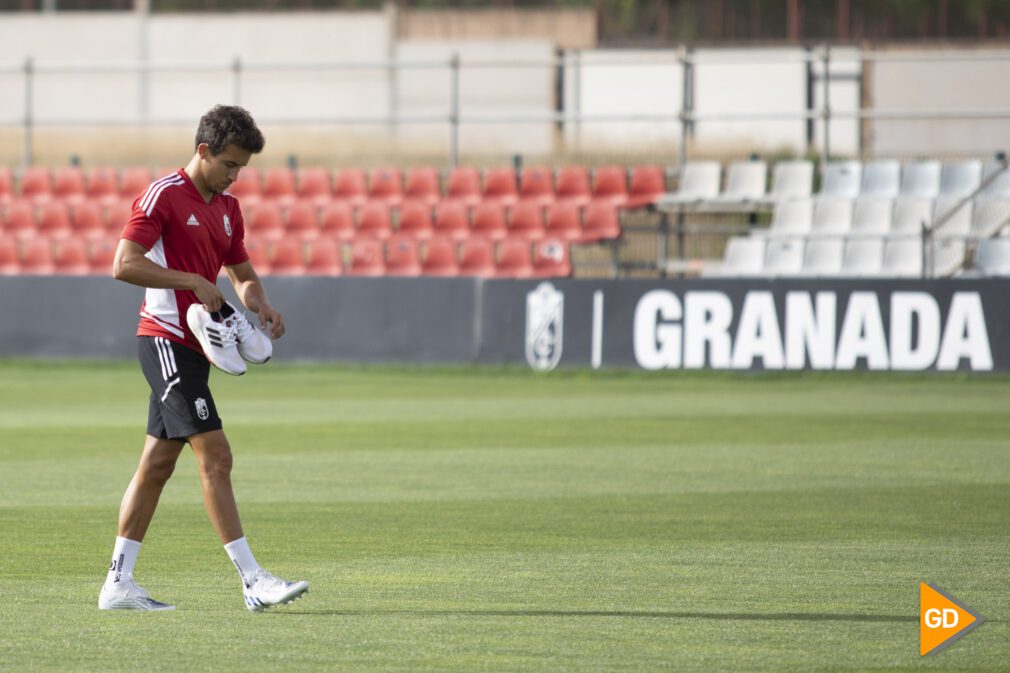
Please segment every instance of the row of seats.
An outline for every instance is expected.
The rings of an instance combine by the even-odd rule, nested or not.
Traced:
[[[357,167],[332,172],[322,167],[307,167],[296,171],[289,168],[270,168],[262,173],[254,167],[245,167],[228,190],[247,207],[268,200],[285,206],[297,200],[311,200],[320,205],[332,200],[339,200],[356,207],[369,202],[380,202],[394,207],[409,200],[431,206],[444,200],[459,201],[469,206],[488,201],[511,205],[523,200],[545,205],[559,201],[581,206],[595,200],[626,208],[638,208],[653,204],[666,190],[665,170],[659,166],[639,166],[630,170],[622,166],[605,166],[592,170],[582,165],[555,170],[544,167],[530,167],[518,172],[511,168],[492,168],[483,172],[473,167],[457,167],[447,174],[444,186],[440,171],[431,167],[413,168],[403,172],[395,168],[376,169],[368,172]],[[24,171],[15,190],[13,173],[8,168],[0,168],[0,201],[22,198],[38,204],[55,199],[73,202],[95,199],[107,202],[120,198],[136,198],[155,177],[145,168],[131,168],[118,175],[114,169],[98,168],[86,173],[78,167],[64,167],[52,173],[45,167],[33,167]]]
[[[475,276],[504,278],[559,277],[571,276],[572,270],[568,243],[560,240],[543,240],[534,244],[522,239],[493,240],[475,237],[460,241],[445,237],[435,237],[423,242],[409,236],[397,235],[386,241],[375,239],[357,239],[349,243],[332,238],[303,241],[292,238],[270,241],[251,239],[246,246],[254,266],[261,275],[339,275],[344,274],[370,276]],[[118,239],[90,240],[78,238],[49,239],[42,237],[22,240],[0,237],[0,275],[87,275],[109,275]]]
[[[923,229],[946,236],[981,238],[988,237],[1010,224],[1010,199],[982,198],[969,199],[948,197],[933,199],[922,197],[877,198],[865,197],[854,199],[821,196],[780,202],[775,208],[769,228],[759,233],[770,236],[829,236],[852,235],[881,236],[892,234],[919,234]]]
[[[984,164],[979,159],[944,163],[934,160],[909,162],[903,166],[896,160],[876,160],[864,163],[857,161],[830,162],[823,166],[818,194],[851,199],[862,197],[886,198],[911,197],[929,199],[965,197],[986,184],[980,195],[997,198],[1010,198],[1010,174],[1004,172],[1005,165],[1001,160]],[[657,203],[658,207],[672,209],[680,208],[717,211],[742,206],[752,209],[757,206],[774,204],[784,200],[811,197],[814,193],[814,163],[802,160],[777,162],[773,168],[771,188],[767,189],[767,165],[763,160],[734,162],[728,166],[725,184],[722,183],[722,166],[717,162],[703,161],[686,163],[677,190],[666,194]]]
[[[299,200],[284,208],[274,202],[264,202],[246,209],[246,227],[248,235],[274,240],[289,237],[305,240],[329,236],[345,240],[360,238],[386,239],[398,232],[422,240],[438,235],[461,239],[474,235],[497,240],[514,237],[536,240],[555,238],[577,243],[589,243],[620,238],[621,224],[617,207],[607,202],[591,202],[583,207],[568,202],[556,202],[546,206],[522,200],[509,208],[498,202],[481,202],[471,207],[456,201],[444,201],[432,206],[419,202],[403,202],[398,209],[381,202],[367,202],[357,209],[342,201],[331,201],[320,207],[311,201]],[[17,200],[0,208],[0,233],[19,238],[41,235],[53,238],[78,237],[99,239],[120,233],[131,216],[131,203],[117,200],[106,206],[90,200],[72,205],[56,200],[37,207],[25,200]]]
[[[964,241],[953,239],[937,239],[926,244],[913,237],[896,237],[853,239],[830,238],[820,239],[781,239],[754,237],[734,237],[728,242],[722,266],[705,272],[707,276],[831,276],[858,277],[922,277],[924,265],[934,275],[959,274],[967,252]],[[974,268],[977,275],[1010,275],[1010,236],[980,240],[974,254]]]

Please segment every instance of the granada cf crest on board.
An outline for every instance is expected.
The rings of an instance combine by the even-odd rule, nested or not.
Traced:
[[[543,371],[549,371],[556,367],[560,360],[562,352],[563,340],[564,294],[548,282],[543,282],[527,294],[526,329],[525,337],[526,345],[525,351],[527,361],[532,368]]]

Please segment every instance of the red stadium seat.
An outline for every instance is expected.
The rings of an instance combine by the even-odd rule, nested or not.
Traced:
[[[528,241],[542,239],[544,236],[543,207],[537,203],[533,202],[521,201],[511,208],[508,229],[508,236],[523,238]]]
[[[392,230],[390,207],[382,201],[368,201],[359,210],[359,219],[355,237],[362,237],[380,239],[384,240],[391,236]]]
[[[459,275],[490,277],[495,276],[494,244],[491,240],[478,237],[473,237],[464,241],[460,245],[460,252]]]
[[[18,259],[16,242],[13,238],[5,237],[0,237],[0,275],[14,275],[20,272],[20,265]]]
[[[265,173],[261,193],[264,199],[273,201],[282,206],[288,206],[296,200],[296,189],[294,172],[289,168],[269,168]]]
[[[355,239],[351,246],[351,263],[349,271],[350,275],[375,276],[385,275],[385,268],[383,249],[383,243],[380,239]]]
[[[464,202],[454,200],[440,202],[436,208],[434,228],[437,235],[444,236],[458,240],[468,237],[470,233],[467,217],[467,208]]]
[[[340,241],[330,238],[323,238],[308,242],[308,250],[306,266],[306,274],[317,276],[334,276],[342,274],[342,258]]]
[[[627,200],[623,205],[627,208],[632,209],[645,207],[654,204],[666,191],[664,169],[660,166],[638,166],[632,170],[630,191]]]
[[[69,238],[59,241],[56,245],[56,252],[54,259],[55,273],[62,275],[85,275],[91,272],[88,261],[87,246],[83,239]]]
[[[36,226],[33,206],[28,200],[19,199],[11,202],[5,208],[3,228],[6,234],[21,238],[35,235]]]
[[[368,198],[372,200],[381,201],[392,207],[398,206],[403,198],[402,180],[399,170],[391,168],[374,169],[370,176],[368,190]]]
[[[255,237],[251,237],[247,235],[244,241],[245,248],[249,256],[249,260],[256,272],[260,275],[270,275],[271,268],[268,251],[268,241]]]
[[[332,198],[330,175],[327,169],[320,167],[308,167],[298,170],[297,195],[301,200],[310,200],[321,206]]]
[[[285,226],[285,234],[303,241],[311,240],[320,236],[321,230],[319,224],[318,209],[314,201],[308,200],[298,200],[288,209]]]
[[[250,235],[263,240],[275,240],[284,236],[284,229],[279,206],[275,203],[270,201],[264,201],[251,210],[251,213],[247,221],[247,231]]]
[[[519,196],[520,200],[531,200],[543,205],[547,205],[553,202],[555,198],[552,173],[550,169],[542,167],[531,167],[523,170],[521,174]]]
[[[107,238],[100,241],[94,242],[89,251],[88,261],[90,273],[94,275],[111,275],[116,250],[118,246],[118,239],[112,238]]]
[[[48,201],[52,199],[52,182],[50,173],[48,168],[40,167],[28,167],[21,176],[20,185],[20,196],[30,200],[36,204]]]
[[[122,198],[131,202],[141,196],[154,179],[150,170],[145,167],[131,167],[123,170],[120,184],[119,193]]]
[[[0,166],[0,207],[14,199],[14,186],[13,173],[11,169],[5,166]]]
[[[339,170],[334,178],[333,197],[354,206],[359,206],[367,200],[366,178],[363,170],[355,168]]]
[[[121,234],[123,229],[128,223],[132,215],[132,206],[133,200],[129,199],[125,199],[110,204],[106,209],[105,217],[106,227],[106,235],[118,238]]]
[[[274,243],[273,252],[270,264],[271,275],[281,275],[296,276],[305,275],[306,267],[303,243],[299,240],[292,238],[282,238]]]
[[[78,167],[73,166],[59,168],[55,173],[52,186],[53,196],[69,203],[75,203],[84,200],[86,196],[85,187],[85,180],[83,170]]]
[[[545,234],[547,238],[558,238],[568,241],[581,240],[583,232],[580,219],[581,209],[574,203],[570,201],[564,201],[555,203],[548,207],[548,213]]]
[[[418,240],[425,240],[431,237],[433,232],[432,208],[428,201],[407,200],[403,202],[400,209],[399,233],[409,235]]]
[[[119,192],[118,177],[115,169],[108,167],[99,167],[90,170],[87,177],[86,193],[89,200],[97,200],[105,205],[119,199]]]
[[[386,274],[393,276],[419,276],[422,272],[417,240],[410,236],[398,235],[390,239],[387,245],[386,260]]]
[[[586,208],[584,215],[585,219],[582,238],[582,242],[587,243],[602,240],[618,239],[621,235],[621,228],[618,210],[613,204],[604,201],[590,203]]]
[[[441,199],[439,185],[439,175],[436,169],[429,167],[411,168],[407,174],[404,192],[404,199],[425,202],[431,207]]]
[[[509,168],[488,169],[485,174],[485,178],[482,201],[498,201],[506,205],[513,205],[518,199],[515,171]]]
[[[473,209],[473,220],[471,234],[494,240],[500,240],[506,237],[507,231],[505,212],[505,208],[500,202],[492,201],[478,203]]]
[[[558,175],[557,188],[555,196],[556,201],[572,202],[578,205],[584,205],[591,200],[591,190],[588,170],[584,167],[576,166],[561,169]]]
[[[623,205],[628,198],[626,179],[626,168],[619,166],[606,166],[596,169],[595,181],[592,196],[593,200],[606,200],[618,206]]]
[[[260,176],[258,171],[255,167],[247,166],[240,170],[236,181],[231,184],[226,191],[239,200],[243,207],[251,207],[259,204],[263,199],[260,184]]]
[[[450,173],[446,190],[445,199],[463,202],[467,206],[473,205],[481,200],[480,177],[479,172],[473,167],[457,167]]]
[[[424,261],[422,267],[422,274],[428,276],[459,276],[459,266],[456,258],[457,250],[455,241],[441,236],[430,240],[426,245]]]
[[[106,233],[101,206],[97,200],[87,200],[75,206],[71,212],[71,225],[75,236],[82,238],[93,239],[104,238]]]
[[[354,238],[355,232],[352,207],[346,203],[338,201],[332,201],[323,206],[321,236],[342,240],[350,240]]]
[[[533,275],[539,277],[569,277],[572,273],[569,248],[568,243],[555,239],[546,239],[537,243],[535,250]]]
[[[495,270],[495,276],[499,277],[520,278],[528,278],[533,276],[533,268],[529,241],[516,238],[507,238],[499,244],[499,255]]]
[[[65,238],[71,236],[73,232],[71,225],[69,208],[63,201],[51,201],[41,207],[38,217],[37,229],[39,233],[51,238]]]
[[[49,275],[55,272],[51,241],[45,237],[37,237],[24,240],[22,249],[21,262],[21,273],[29,275]]]

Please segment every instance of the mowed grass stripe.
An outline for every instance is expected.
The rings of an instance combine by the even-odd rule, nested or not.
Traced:
[[[1007,377],[840,375],[750,375],[563,371],[546,377],[515,369],[266,366],[238,380],[215,375],[213,383],[236,454],[237,488],[253,549],[269,569],[313,582],[308,599],[277,613],[253,617],[243,609],[238,583],[201,506],[194,459],[186,452],[141,553],[138,574],[155,595],[178,603],[180,611],[167,615],[104,614],[94,608],[112,539],[118,500],[140,453],[147,391],[134,364],[0,363],[0,522],[6,553],[0,556],[0,670],[122,671],[643,671],[733,671],[1002,670],[1010,657],[1005,560],[1010,544],[1010,468],[1005,450],[1010,400]],[[938,581],[992,621],[936,659],[917,657],[916,590],[919,580]]]

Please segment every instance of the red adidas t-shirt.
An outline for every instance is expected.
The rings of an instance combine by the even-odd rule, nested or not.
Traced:
[[[120,237],[136,242],[148,250],[146,258],[165,268],[199,274],[214,284],[223,265],[241,264],[249,259],[244,244],[244,224],[238,201],[229,194],[215,194],[208,205],[183,169],[156,181],[133,204],[132,217]],[[190,305],[199,301],[193,291],[148,288],[141,309],[137,335],[162,337],[187,346],[201,353],[202,349],[186,323],[186,313]]]

